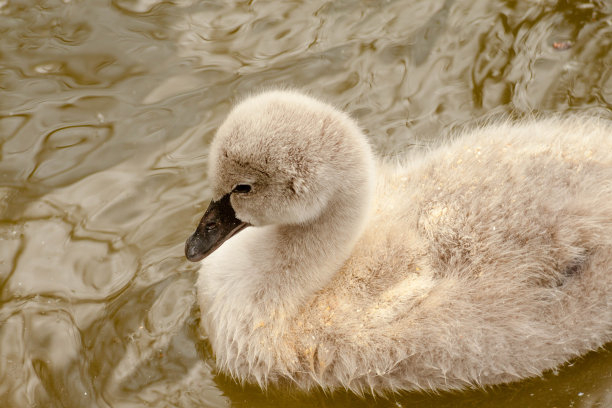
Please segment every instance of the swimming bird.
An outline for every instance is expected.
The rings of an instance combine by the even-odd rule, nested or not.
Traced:
[[[262,386],[289,384],[305,390],[318,386],[328,390],[343,388],[359,393],[382,393],[400,390],[449,390],[503,383],[539,375],[612,340],[612,126],[609,121],[577,115],[518,121],[500,121],[460,132],[431,149],[416,150],[401,160],[377,160],[363,132],[349,115],[318,99],[293,91],[268,91],[245,99],[233,108],[212,141],[208,165],[212,202],[185,247],[187,259],[201,262],[196,285],[202,326],[214,350],[218,369],[241,381]]]

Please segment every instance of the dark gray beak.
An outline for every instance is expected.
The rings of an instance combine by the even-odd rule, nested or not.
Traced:
[[[227,194],[217,201],[211,201],[195,232],[187,239],[185,246],[185,255],[189,261],[196,262],[201,260],[212,253],[228,239],[249,225],[250,224],[241,221],[236,218],[235,213],[230,202],[230,194]]]

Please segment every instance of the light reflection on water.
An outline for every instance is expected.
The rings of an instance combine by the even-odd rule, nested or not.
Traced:
[[[183,244],[209,198],[205,170],[208,141],[233,102],[242,95],[274,85],[304,88],[353,113],[381,154],[394,155],[430,141],[446,129],[491,114],[519,115],[533,111],[591,110],[608,117],[612,115],[612,3],[597,1],[405,1],[201,2],[192,0],[160,1],[0,0],[0,331],[0,399],[6,407],[40,406],[91,407],[188,406],[467,406],[514,407],[612,406],[612,357],[607,350],[592,353],[543,378],[490,389],[438,395],[405,394],[386,400],[358,399],[346,393],[305,395],[290,391],[243,388],[216,372],[209,344],[199,334],[193,287],[195,267],[183,260]]]

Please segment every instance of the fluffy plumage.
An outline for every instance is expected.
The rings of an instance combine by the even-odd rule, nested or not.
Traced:
[[[232,237],[202,262],[197,286],[203,326],[215,352],[218,368],[240,380],[266,384],[289,381],[304,389],[319,386],[329,389],[344,387],[360,393],[420,389],[450,389],[507,382],[534,376],[612,340],[612,127],[607,121],[578,116],[513,123],[496,123],[467,132],[429,152],[418,151],[401,164],[377,163],[363,134],[347,115],[319,101],[295,92],[273,91],[252,97],[237,105],[220,128],[212,144],[209,175],[215,201],[231,192],[236,184],[246,183],[253,187],[249,194],[231,194],[230,201],[238,219],[254,225]]]

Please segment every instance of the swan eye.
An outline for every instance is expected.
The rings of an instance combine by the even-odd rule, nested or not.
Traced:
[[[251,190],[251,186],[248,184],[238,184],[233,188],[232,193],[237,193],[242,194],[249,193]]]
[[[217,227],[217,223],[213,222],[210,222],[205,225],[206,232],[207,231],[209,232],[215,230]]]

